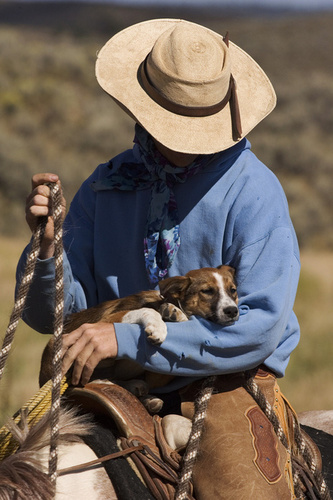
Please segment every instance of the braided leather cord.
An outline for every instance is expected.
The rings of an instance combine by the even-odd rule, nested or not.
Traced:
[[[182,460],[182,465],[176,490],[175,500],[186,500],[189,496],[190,487],[194,465],[198,452],[205,419],[207,411],[207,407],[213,391],[216,378],[215,376],[209,376],[203,383],[200,393],[194,402],[194,408],[195,410],[192,422],[192,426],[190,435],[186,450]]]
[[[55,183],[49,183],[51,193],[54,223],[55,269],[55,299],[54,332],[53,371],[51,397],[51,431],[49,473],[51,480],[55,485],[57,474],[57,443],[59,430],[60,397],[68,385],[65,378],[62,378],[61,365],[61,359],[64,303],[63,294],[63,255],[62,232],[62,196],[60,186]],[[24,309],[29,289],[33,279],[35,268],[48,217],[41,217],[32,238],[31,249],[27,257],[24,275],[18,288],[17,296],[5,335],[0,355],[0,381],[3,375],[7,359],[12,346],[16,330]],[[30,414],[30,423],[33,423],[35,414],[39,415],[45,413],[49,407],[48,395],[49,391],[42,389],[32,401],[33,409],[29,401],[28,407]],[[10,433],[5,426],[0,430],[0,435],[3,439],[1,446],[1,455],[6,456],[15,449],[16,444],[12,442]],[[21,419],[18,414],[14,419]]]
[[[0,381],[3,375],[5,366],[14,338],[17,327],[25,306],[27,296],[33,277],[36,263],[47,220],[47,217],[41,217],[40,222],[32,238],[31,249],[28,255],[24,275],[18,289],[17,296],[10,318],[3,342],[2,348],[0,352]]]
[[[54,337],[52,370],[51,417],[51,433],[50,446],[49,473],[51,481],[55,484],[57,476],[57,443],[59,435],[59,424],[60,406],[62,373],[62,343],[63,323],[64,301],[63,261],[63,243],[62,238],[63,234],[62,225],[62,195],[59,185],[54,183],[49,186],[51,190],[53,212],[54,228],[54,245],[55,249],[54,253],[55,263],[55,305],[53,339]]]

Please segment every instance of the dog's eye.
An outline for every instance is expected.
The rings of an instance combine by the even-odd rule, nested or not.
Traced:
[[[234,287],[233,286],[230,290],[231,294],[236,294],[237,293],[237,289]]]
[[[200,292],[206,295],[213,295],[214,293],[214,288],[206,288],[204,289],[199,290],[202,291]]]

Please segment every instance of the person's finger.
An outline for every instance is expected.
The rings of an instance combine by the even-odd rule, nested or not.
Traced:
[[[95,369],[102,360],[107,359],[103,354],[102,350],[98,346],[94,345],[93,347],[91,343],[91,352],[90,356],[86,358],[84,365],[80,374],[81,385],[86,385],[89,381]],[[88,354],[88,350],[87,350],[85,354]]]
[[[38,202],[44,204],[50,204],[50,188],[43,184],[39,185],[32,190],[29,194],[26,199],[26,204],[29,205],[33,205],[35,201],[37,204]]]
[[[47,216],[51,215],[51,211],[50,190],[47,186],[41,185],[43,186],[37,186],[28,196],[26,200],[25,212],[27,221],[30,226],[34,226],[36,223],[36,219],[41,216]]]
[[[95,324],[82,324],[79,328],[68,334],[63,334],[63,347],[62,351],[63,361],[63,373],[66,373],[72,366],[72,381],[73,385],[77,385],[81,381],[82,384],[86,384],[90,379],[92,374],[98,363],[104,359],[116,357],[118,348],[113,324],[100,322]]]
[[[75,360],[73,366],[71,381],[73,385],[77,385],[81,382],[82,386],[89,382],[91,376],[96,365],[92,369],[90,364],[87,365],[91,356],[94,351],[94,346],[92,342],[86,344],[82,351],[78,355]],[[83,373],[86,375],[83,378]]]
[[[82,324],[80,327],[68,334],[63,334],[62,345],[62,353],[63,359],[62,363],[63,371],[65,374],[73,364],[72,379],[73,386],[79,383],[84,365],[86,361],[90,356],[97,342],[96,333],[96,324]]]
[[[78,339],[82,336],[84,325],[83,325],[78,328],[67,334],[63,334],[62,336],[62,340],[63,356],[69,347],[76,343]]]
[[[59,176],[57,174],[49,173],[38,173],[34,175],[33,176],[31,180],[32,188],[33,189],[39,185],[44,184],[48,182],[56,182],[59,180]]]
[[[82,332],[80,332],[81,326],[80,329],[76,330],[73,334],[63,335],[62,350],[62,365],[63,373],[66,373],[72,365],[77,357],[85,346],[86,342],[82,336]]]

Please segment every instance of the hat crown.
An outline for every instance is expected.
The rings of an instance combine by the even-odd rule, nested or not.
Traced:
[[[180,22],[174,27],[164,32],[156,41],[147,59],[147,73],[153,85],[168,99],[173,102],[187,106],[212,106],[221,101],[228,92],[230,79],[230,60],[228,48],[221,37],[202,27]]]

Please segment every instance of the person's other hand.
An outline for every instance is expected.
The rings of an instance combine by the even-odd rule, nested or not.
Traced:
[[[80,382],[83,386],[88,383],[94,370],[101,360],[110,359],[117,357],[118,348],[114,325],[110,323],[99,322],[94,324],[82,324],[79,328],[68,334],[63,334],[63,373],[66,373],[73,364],[72,377],[72,384],[77,386]]]
[[[27,196],[25,210],[26,216],[26,220],[32,232],[34,232],[37,226],[39,217],[44,216],[48,216],[48,221],[46,226],[39,256],[42,260],[53,256],[54,252],[54,227],[52,213],[52,204],[50,194],[50,188],[44,184],[50,182],[54,182],[58,183],[61,189],[61,184],[59,178],[56,174],[48,173],[41,173],[33,175],[32,179],[32,192]],[[65,216],[66,206],[66,201],[62,195],[63,220]]]

